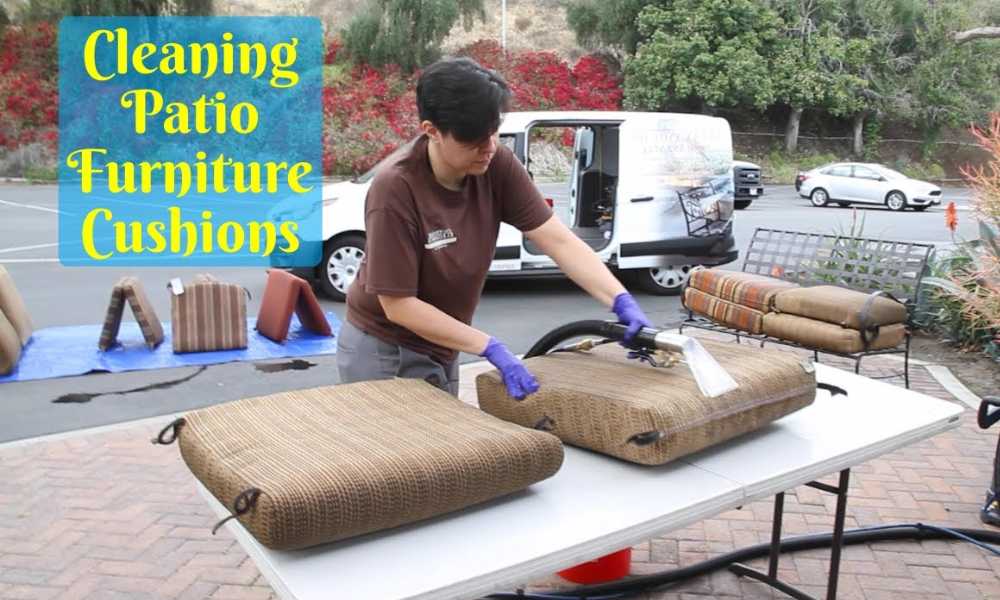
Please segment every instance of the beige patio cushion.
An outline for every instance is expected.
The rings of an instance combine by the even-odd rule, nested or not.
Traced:
[[[527,367],[537,378],[541,389],[519,402],[508,395],[499,373],[494,370],[479,375],[476,380],[480,407],[489,413],[518,424],[547,429],[566,442],[640,464],[658,465],[749,432],[814,402],[816,384],[812,364],[788,352],[721,343],[703,342],[705,347],[739,384],[739,388],[716,398],[703,397],[688,368],[682,364],[665,369],[627,358],[625,350],[616,344],[603,345],[590,352],[560,352],[525,360]]]
[[[21,355],[22,348],[22,344],[16,331],[10,322],[2,311],[0,311],[0,375],[7,375],[14,369]]]
[[[4,267],[0,265],[0,309],[18,334],[21,345],[26,344],[33,332],[32,322],[22,297],[17,289],[11,276]]]
[[[905,323],[907,319],[907,310],[903,304],[887,297],[869,294],[835,286],[818,286],[779,291],[774,298],[774,307],[776,311],[793,315],[815,319],[857,330],[862,329],[865,322],[864,316],[867,312],[867,325],[872,326]]]
[[[181,455],[196,477],[227,507],[238,503],[247,510],[238,519],[264,546],[276,549],[302,548],[416,522],[515,492],[555,474],[564,459],[562,445],[556,437],[499,420],[420,380],[395,379],[313,388],[236,401],[187,413],[178,433]]]
[[[903,324],[883,325],[872,331],[873,338],[866,348],[861,331],[822,321],[789,314],[769,313],[764,316],[763,325],[765,334],[783,340],[792,341],[807,347],[844,353],[852,353],[870,350],[879,350],[897,347],[905,339],[906,329]]]

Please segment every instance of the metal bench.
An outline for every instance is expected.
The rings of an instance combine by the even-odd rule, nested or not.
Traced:
[[[763,228],[757,228],[748,246],[742,268],[743,272],[768,276],[794,282],[804,286],[835,285],[867,293],[879,291],[887,292],[905,304],[909,313],[908,330],[912,320],[925,268],[935,249],[934,245],[914,242],[886,240]],[[847,354],[807,347],[793,342],[761,334],[752,334],[723,325],[688,310],[688,318],[680,325],[680,330],[690,327],[735,335],[738,342],[744,337],[759,341],[762,347],[767,342],[812,350],[817,363],[821,353],[855,360],[855,373],[859,372],[862,359],[866,356],[885,354],[904,354],[904,382],[909,388],[909,365],[910,335],[909,330],[901,347]]]

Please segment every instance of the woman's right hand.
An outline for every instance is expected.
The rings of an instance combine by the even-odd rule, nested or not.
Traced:
[[[523,400],[527,395],[539,391],[539,385],[536,379],[528,370],[522,361],[512,354],[504,344],[495,338],[490,337],[485,349],[480,355],[485,358],[499,370],[509,395],[518,400]]]

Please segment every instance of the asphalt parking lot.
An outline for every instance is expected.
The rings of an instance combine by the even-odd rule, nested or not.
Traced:
[[[202,370],[191,367],[0,384],[0,442],[165,414],[230,400],[285,390],[336,383],[335,356],[309,357],[305,362],[277,361],[278,367],[261,370],[259,363],[234,363],[210,366]],[[187,279],[206,269],[62,267],[58,260],[58,195],[56,186],[0,185],[0,262],[11,272],[27,304],[36,328],[101,323],[113,282],[126,273],[140,276],[161,319],[169,319],[169,299],[165,286],[172,277]],[[606,311],[567,280],[500,280],[488,283],[473,325],[505,341],[516,352],[525,352],[544,332],[572,320],[609,317]],[[756,226],[830,233],[849,228],[854,210],[836,207],[814,208],[790,186],[768,186],[763,197],[735,215],[734,228],[738,248],[745,247]],[[943,202],[955,201],[959,209],[959,229],[954,238],[944,225],[943,208],[937,207],[922,213],[893,213],[882,207],[857,210],[864,219],[866,236],[929,242],[945,248],[956,240],[977,238],[977,229],[969,205],[970,191],[959,188],[945,188]],[[224,279],[243,285],[252,293],[247,314],[256,314],[266,277],[261,268],[210,269]],[[656,324],[674,324],[682,317],[678,298],[636,294],[642,306]],[[53,402],[69,393],[93,396],[86,402]],[[343,318],[344,305],[322,299],[323,307]],[[462,356],[463,361],[479,360],[472,356]],[[737,261],[726,268],[739,268]]]

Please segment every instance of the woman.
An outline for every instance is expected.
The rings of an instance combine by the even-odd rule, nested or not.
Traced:
[[[426,68],[417,84],[417,102],[422,136],[379,169],[366,198],[366,256],[347,296],[347,316],[338,340],[338,368],[342,383],[395,377],[420,378],[456,395],[458,390],[458,351],[482,356],[499,369],[509,394],[520,399],[538,390],[538,382],[501,341],[470,326],[493,255],[501,221],[514,226],[557,263],[564,273],[601,303],[609,307],[629,329],[628,338],[650,323],[636,302],[588,246],[555,217],[523,167],[510,150],[498,143],[497,131],[512,94],[502,77],[466,58],[442,60]]]

